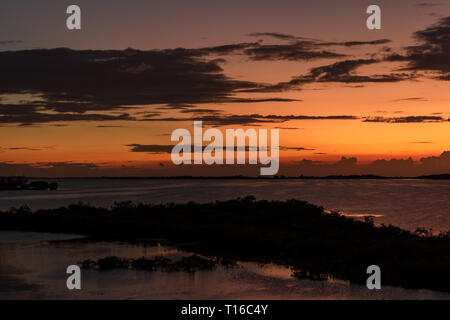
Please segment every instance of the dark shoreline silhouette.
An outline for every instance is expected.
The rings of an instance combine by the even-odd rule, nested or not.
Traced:
[[[102,270],[123,269],[129,269],[149,271],[154,271],[177,272],[181,271],[193,273],[200,270],[212,270],[218,265],[231,266],[233,263],[223,259],[219,261],[198,256],[199,255],[192,255],[190,256],[181,258],[181,259],[175,262],[162,256],[157,256],[151,259],[143,257],[136,259],[121,258],[114,256],[109,256],[96,261],[88,259],[77,263],[81,268]]]
[[[298,176],[245,176],[241,175],[231,176],[160,176],[138,177],[129,176],[125,177],[95,176],[97,177],[27,177],[27,179],[33,179],[56,180],[64,179],[83,180],[95,179],[130,180],[159,180],[196,179],[202,180],[221,179],[225,180],[230,179],[269,180],[274,180],[285,179],[289,180],[304,179],[355,179],[353,180],[362,179],[383,179],[387,180],[392,179],[420,179],[443,180],[450,180],[450,173],[446,174],[428,175],[406,177],[400,176],[381,176],[368,174],[366,175],[339,175],[317,176],[306,176],[302,175]]]
[[[57,190],[58,184],[55,182],[50,183],[45,181],[36,181],[28,182],[28,178],[22,177],[0,177],[0,190]]]
[[[172,240],[177,247],[204,255],[244,261],[272,262],[292,267],[295,277],[319,280],[335,278],[363,284],[367,280],[366,267],[375,264],[381,267],[383,285],[395,285],[407,288],[424,288],[450,292],[450,232],[433,235],[430,230],[420,229],[410,232],[391,225],[375,226],[370,216],[362,222],[336,213],[326,213],[323,208],[298,200],[276,201],[256,201],[252,195],[241,199],[202,204],[196,203],[156,205],[127,202],[116,203],[111,209],[99,208],[79,203],[55,209],[31,211],[26,207],[0,212],[0,230],[13,230],[85,234],[97,240],[141,241],[151,238],[160,238]]]

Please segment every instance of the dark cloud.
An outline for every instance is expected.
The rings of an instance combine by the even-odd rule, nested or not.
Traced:
[[[356,69],[362,66],[374,64],[381,62],[381,61],[374,59],[357,59],[355,60],[347,60],[341,61],[328,65],[312,68],[308,74],[294,77],[289,82],[283,82],[273,85],[260,85],[254,88],[242,90],[248,92],[275,92],[298,89],[303,85],[308,83],[327,82],[358,83],[396,82],[412,79],[412,75],[405,73],[394,73],[378,75],[372,75],[368,76],[364,75],[359,75],[355,73]]]
[[[333,45],[340,46],[349,46],[367,44],[376,44],[390,42],[386,39],[363,42],[359,41],[339,42],[333,43],[321,42],[316,39],[308,38],[273,32],[266,33],[252,33],[248,36],[258,36],[271,37],[280,40],[287,40],[291,42],[287,44],[278,44],[264,45],[261,41],[257,42],[233,44],[195,49],[184,49],[180,48],[175,50],[181,53],[187,54],[192,57],[197,57],[213,55],[243,54],[255,61],[261,61],[265,60],[272,61],[284,60],[291,61],[296,61],[318,59],[326,59],[343,57],[347,55],[324,50],[320,47]],[[226,61],[224,59],[211,60],[218,64]]]
[[[434,156],[430,157],[425,157],[420,159],[420,163],[425,167],[429,168],[431,170],[441,170],[441,167],[445,169],[447,173],[450,172],[450,151],[445,151],[438,157]]]
[[[0,105],[0,122],[7,124],[15,124],[20,123],[27,126],[34,124],[53,122],[86,121],[130,121],[153,122],[190,122],[193,120],[192,116],[188,117],[159,117],[160,113],[141,114],[139,116],[132,116],[126,113],[115,115],[85,113],[87,114],[71,113],[42,113],[37,110],[35,106],[11,105],[10,106]],[[247,126],[268,123],[281,123],[293,120],[354,120],[359,118],[351,115],[317,116],[299,115],[270,115],[250,114],[246,115],[226,114],[221,110],[209,109],[186,109],[180,108],[180,114],[195,114],[195,119],[203,121],[205,125],[216,126],[239,125]],[[108,127],[119,127],[115,125],[98,125],[97,127],[105,128]]]
[[[125,145],[125,146],[130,148],[130,152],[136,152],[155,153],[171,153],[172,149],[173,149],[174,145],[151,145],[131,144],[127,144],[129,145]]]
[[[63,101],[55,102],[47,102],[43,103],[42,101],[36,101],[32,103],[38,108],[42,110],[51,111],[61,113],[77,113],[81,114],[92,111],[124,111],[130,109],[130,107],[123,106],[117,105],[106,105],[78,102],[61,102]]]
[[[297,163],[297,174],[316,176],[339,175],[350,175],[373,174],[383,176],[416,176],[434,174],[450,173],[450,151],[445,151],[439,156],[434,156],[421,158],[417,163],[411,157],[404,159],[378,159],[368,164],[362,164],[358,163],[357,159],[353,157],[349,158],[343,157],[339,161],[332,163],[326,163],[319,161],[304,159]]]
[[[304,128],[292,127],[274,127],[274,129],[287,130],[299,130]]]
[[[299,151],[313,151],[316,149],[301,147],[293,147],[281,146],[280,145],[279,150],[284,151],[284,150]]]
[[[338,167],[345,167],[343,168],[350,166],[355,166],[357,163],[357,158],[353,157],[349,158],[347,158],[343,156],[339,161],[333,164],[333,166]]]
[[[201,114],[206,114],[204,113],[212,114],[216,114],[224,112],[221,110],[213,109],[197,108],[195,109],[185,109],[180,111],[180,113],[186,113]]]
[[[173,148],[176,144],[175,142],[173,145],[152,145],[130,144],[125,146],[130,147],[130,152],[140,152],[154,154],[171,153]],[[254,150],[258,150],[258,146],[245,146],[245,147],[245,151],[249,151],[250,149]],[[194,151],[194,147],[193,145],[189,146],[190,145],[187,145],[183,147],[191,148],[190,149],[193,153]],[[244,148],[239,148],[236,146],[232,148],[234,151],[238,151],[238,149],[244,149]],[[222,149],[224,151],[228,150],[227,146],[223,146]],[[207,145],[203,145],[202,148],[204,149]]]
[[[412,101],[425,102],[429,100],[423,97],[409,97],[411,98],[406,98],[396,99],[392,101],[397,102]]]
[[[212,114],[218,114],[223,112],[223,110],[206,108],[199,108],[198,106],[194,105],[168,105],[160,107],[156,109],[161,110],[175,110],[183,114],[203,114],[207,113]],[[145,112],[140,113],[143,114],[147,117],[153,117],[161,114],[162,113],[154,112],[149,113]]]
[[[55,122],[80,121],[132,121],[136,119],[127,113],[123,113],[118,115],[114,115],[91,113],[50,113],[42,112],[41,107],[35,104],[27,105],[9,105],[0,104],[0,123],[29,125],[42,123]]]
[[[247,35],[257,37],[269,37],[274,38],[279,40],[296,41],[304,41],[296,44],[302,44],[306,46],[307,45],[311,47],[332,46],[343,46],[348,47],[364,45],[375,45],[386,44],[392,41],[388,39],[380,39],[369,41],[352,41],[330,42],[323,42],[317,39],[304,37],[295,36],[293,35],[274,32],[270,32],[260,33],[255,32]]]
[[[273,32],[267,32],[265,33],[253,33],[249,36],[262,36],[271,37],[280,40],[286,40],[291,43],[285,44],[276,44],[264,45],[260,44],[251,48],[248,48],[242,51],[252,60],[259,61],[265,60],[274,61],[279,61],[283,60],[292,61],[319,59],[342,58],[348,56],[345,54],[324,50],[323,47],[332,46],[338,46],[349,47],[365,45],[378,45],[390,43],[392,41],[388,39],[380,39],[369,41],[352,41],[330,42],[325,42],[315,39],[294,36],[292,35]],[[277,91],[277,88],[273,86],[273,91]]]
[[[377,45],[386,44],[391,42],[391,40],[387,39],[377,39],[379,40],[367,41],[354,41],[334,42],[324,42],[317,45],[324,46],[342,46],[349,47],[365,45]]]
[[[284,121],[295,120],[353,120],[358,119],[358,117],[349,115],[343,115],[321,116],[317,116],[297,115],[269,115],[265,116],[260,116],[265,119],[280,120]]]
[[[353,73],[358,67],[377,63],[380,61],[373,59],[360,59],[356,60],[350,60],[340,61],[332,64],[311,69],[310,74],[303,79],[307,80],[309,77],[311,81],[322,82],[343,82],[347,83],[364,82],[395,82],[403,80],[408,76],[405,74],[373,75],[369,76],[358,75]]]
[[[384,159],[379,159],[372,162],[369,166],[369,170],[374,174],[378,174],[383,173],[383,175],[394,176],[408,175],[407,171],[408,172],[414,172],[415,166],[413,159],[410,157],[406,159],[392,159],[388,160]]]
[[[193,105],[168,105],[158,109],[171,109],[179,111],[179,115],[186,114],[194,114],[196,120],[202,120],[206,126],[228,126],[232,125],[251,126],[257,126],[263,124],[283,123],[288,121],[299,120],[354,120],[361,119],[365,122],[406,123],[433,122],[441,122],[449,120],[437,115],[424,116],[382,117],[378,116],[361,118],[353,115],[327,115],[323,116],[297,115],[281,115],[271,114],[267,115],[255,114],[246,114],[242,115],[232,114],[228,114],[221,110],[205,108],[198,108]],[[19,124],[27,126],[38,124],[52,122],[87,121],[130,121],[153,122],[191,122],[193,118],[189,117],[176,116],[170,117],[161,117],[161,112],[139,112],[132,116],[127,113],[111,114],[89,113],[51,113],[41,112],[40,107],[34,104],[28,105],[4,105],[0,104],[0,122],[7,124]],[[99,128],[120,127],[116,125],[98,125]],[[261,99],[257,102],[268,101],[280,101],[277,99]],[[376,111],[379,113],[389,113],[386,111]],[[392,113],[402,113],[402,111],[396,111]]]
[[[389,43],[389,38],[367,41],[352,41],[330,42],[273,32],[250,34],[254,36],[266,36],[290,42],[285,44],[266,45],[259,42],[246,42],[218,46],[188,49],[182,48],[144,51],[131,49],[121,50],[72,50],[64,48],[0,52],[0,94],[13,94],[28,93],[38,95],[42,98],[16,105],[4,104],[0,99],[0,123],[27,126],[49,122],[139,120],[182,121],[176,118],[160,118],[162,111],[148,111],[140,116],[130,110],[138,106],[165,106],[169,109],[178,109],[180,113],[202,115],[213,125],[222,125],[238,123],[251,124],[284,121],[288,120],[247,116],[237,116],[233,118],[217,117],[221,111],[197,106],[208,103],[238,103],[291,102],[299,100],[276,97],[254,98],[238,97],[242,93],[252,93],[281,92],[287,90],[299,90],[303,84],[318,82],[362,83],[377,82],[395,82],[410,79],[416,70],[433,70],[440,73],[440,79],[450,80],[449,37],[450,17],[446,17],[434,26],[414,33],[421,45],[406,48],[404,54],[391,53],[383,60],[373,59],[349,59],[313,68],[307,74],[294,77],[289,81],[275,84],[265,84],[248,81],[235,80],[225,75],[221,66],[223,58],[215,59],[212,55],[244,54],[252,60],[287,60],[294,61],[327,58],[343,58],[345,54],[322,50],[328,46],[340,46],[377,45]],[[405,70],[413,73],[397,73],[361,75],[356,72],[359,67],[378,63],[384,61],[405,61],[410,63]]]
[[[238,115],[219,114],[215,115],[200,115],[195,119],[203,121],[205,125],[216,126],[238,125],[245,126],[273,123],[281,123],[293,120],[353,120],[358,119],[358,117],[349,115],[318,116],[296,115],[262,115],[258,114]],[[192,121],[192,118],[166,117],[168,118],[154,118],[142,120],[143,121],[165,121],[169,122]]]
[[[22,147],[10,147],[5,149],[8,149],[6,150],[15,151],[23,151],[21,150],[30,151],[38,151],[42,150],[38,148]]]
[[[318,59],[327,59],[344,57],[345,55],[329,51],[317,49],[317,47],[314,42],[308,41],[300,41],[288,44],[270,45],[262,45],[244,50],[244,52],[251,60],[258,61],[268,60],[269,61],[277,61],[281,60],[294,61]]]
[[[420,123],[439,122],[443,122],[448,120],[442,117],[438,116],[406,116],[404,117],[369,117],[364,119],[363,122],[369,122],[390,123]]]
[[[168,105],[161,107],[156,108],[162,110],[168,109],[171,110],[185,110],[197,108],[197,106],[196,105],[180,104],[168,104]]]
[[[185,49],[183,50],[188,50],[195,56],[208,55],[213,54],[222,55],[234,53],[238,52],[242,52],[243,50],[261,46],[259,42],[255,42],[253,43],[243,43],[224,45],[211,47],[207,47],[198,49]],[[216,62],[222,62],[225,60],[216,60]]]
[[[327,163],[306,159],[301,160],[298,164],[299,166],[300,173],[305,175],[326,175],[337,174],[339,171],[339,174],[351,174],[358,170],[357,159],[354,157],[347,158],[343,156],[339,161],[332,163]]]
[[[438,23],[424,30],[418,31],[414,33],[414,37],[421,43],[419,45],[407,47],[405,55],[396,55],[388,57],[391,61],[407,61],[410,63],[404,70],[419,71],[434,71],[438,73],[438,78],[442,80],[450,80],[450,17],[447,17],[440,19]]]
[[[98,125],[95,127],[100,128],[121,128],[125,126],[115,125]]]
[[[269,37],[281,40],[286,40],[291,41],[302,40],[317,41],[317,39],[302,37],[286,34],[274,32],[263,32],[265,33],[258,32],[260,33],[256,32],[255,33],[251,33],[247,35],[249,36],[256,37]]]
[[[312,75],[319,80],[323,79],[326,80],[333,79],[345,75],[349,74],[350,72],[363,65],[368,65],[373,64],[378,61],[374,59],[360,59],[358,60],[347,60],[334,63],[330,65],[323,66],[314,68],[310,71],[311,75]]]
[[[124,145],[130,148],[130,152],[140,152],[153,154],[171,153],[173,148],[176,143],[172,145],[152,145],[132,144]],[[313,151],[314,149],[307,148],[303,147],[298,147],[280,146],[279,149],[281,151]],[[263,147],[253,146],[245,146],[245,151],[256,150],[254,151],[260,150],[267,149]],[[235,145],[232,150],[237,151],[244,148],[239,148]],[[189,146],[186,146],[194,152],[194,146],[193,145]],[[223,145],[222,150],[224,151],[228,150],[228,147],[224,146]],[[203,148],[207,147],[203,144]]]
[[[300,85],[311,82],[313,80],[303,78],[301,77],[296,77],[291,80],[292,81],[285,82],[281,82],[277,84],[261,84],[256,87],[257,88],[247,89],[241,90],[241,92],[254,93],[265,93],[280,92],[290,90],[300,90]]]
[[[151,118],[159,116],[163,113],[161,112],[152,111],[152,112],[145,111],[143,112],[134,113],[137,115],[139,114],[142,117],[147,118]]]
[[[17,51],[0,52],[0,94],[28,92],[41,95],[44,100],[30,101],[21,105],[0,105],[0,121],[7,123],[38,123],[56,121],[72,121],[85,120],[102,121],[130,119],[130,115],[112,116],[98,112],[125,111],[136,105],[177,104],[184,105],[206,103],[250,103],[274,101],[294,101],[290,99],[274,98],[252,99],[240,98],[235,95],[239,90],[257,88],[260,84],[234,80],[224,75],[219,60],[206,60],[201,57],[207,54],[228,52],[251,47],[255,44],[238,44],[240,45],[205,48],[141,51],[132,49],[122,50],[85,50],[79,51],[62,48],[58,49]],[[93,111],[97,114],[86,114]]]
[[[385,57],[384,56],[384,61],[393,62],[400,62],[409,61],[409,58],[405,55],[404,55],[397,53],[394,53],[390,54]]]

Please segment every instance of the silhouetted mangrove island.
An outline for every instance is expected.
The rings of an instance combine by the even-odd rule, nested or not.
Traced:
[[[318,279],[337,278],[357,283],[365,283],[368,276],[365,271],[369,265],[377,265],[381,267],[383,285],[396,285],[408,288],[426,288],[450,292],[450,232],[433,235],[429,230],[419,229],[413,233],[391,225],[375,226],[370,218],[361,221],[343,216],[336,212],[326,213],[323,208],[300,200],[277,201],[256,201],[252,195],[242,199],[200,204],[196,203],[156,205],[127,202],[116,203],[111,209],[99,208],[79,203],[56,209],[31,211],[26,207],[0,212],[0,229],[76,233],[88,235],[95,239],[135,241],[139,239],[159,238],[170,239],[182,249],[204,255],[236,260],[279,263],[291,267],[294,275],[300,278]]]
[[[29,183],[27,178],[21,177],[0,177],[0,190],[57,190],[58,186],[56,182],[51,183],[44,181],[33,181]]]
[[[197,255],[192,255],[190,256],[181,258],[180,260],[174,262],[170,259],[159,256],[152,259],[149,259],[144,257],[136,259],[131,259],[121,258],[114,256],[105,257],[96,261],[90,260],[85,260],[77,263],[81,268],[90,269],[106,270],[117,269],[130,269],[150,271],[155,271],[176,272],[183,271],[193,273],[199,270],[210,270],[215,268],[220,261],[201,257]]]

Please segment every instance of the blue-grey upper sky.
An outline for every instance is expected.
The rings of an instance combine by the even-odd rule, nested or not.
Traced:
[[[436,16],[448,9],[449,0],[423,1],[399,0],[391,1],[345,0],[341,1],[329,0],[312,1],[308,0],[248,0],[244,1],[190,0],[130,0],[126,1],[110,0],[91,0],[65,1],[46,0],[34,1],[12,0],[2,0],[0,4],[0,41],[20,40],[21,42],[1,45],[0,50],[64,47],[80,49],[122,49],[128,47],[143,49],[183,47],[194,47],[202,45],[213,45],[248,40],[247,34],[254,32],[279,32],[329,40],[359,39],[364,40],[383,38],[407,41],[413,31],[422,29],[436,20]],[[68,31],[65,25],[66,9],[69,4],[78,4],[82,10],[82,31]],[[365,28],[366,9],[369,4],[378,4],[382,10],[382,31],[370,31]]]

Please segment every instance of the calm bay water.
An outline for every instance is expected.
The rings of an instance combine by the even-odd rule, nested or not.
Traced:
[[[300,280],[292,277],[290,268],[272,264],[260,264],[249,262],[237,262],[236,266],[226,268],[220,266],[210,271],[198,271],[194,273],[180,272],[151,272],[135,270],[113,270],[109,271],[89,270],[82,269],[81,290],[68,290],[66,286],[66,267],[86,259],[98,259],[113,255],[128,258],[133,258],[162,256],[174,260],[191,254],[170,246],[160,245],[147,246],[130,244],[119,242],[82,242],[64,241],[78,236],[26,232],[0,231],[0,299],[160,299],[445,299],[450,300],[450,294],[428,290],[408,290],[397,287],[383,286],[381,290],[369,290],[363,285],[351,284],[347,281],[335,280],[320,281]]]
[[[419,227],[431,228],[435,231],[450,230],[450,180],[321,180],[208,180],[153,180],[131,179],[58,179],[59,191],[0,191],[0,210],[27,205],[33,209],[53,208],[81,201],[98,206],[109,207],[116,201],[131,200],[135,202],[149,203],[184,202],[190,201],[205,202],[232,199],[252,194],[258,199],[276,200],[295,199],[305,200],[330,210],[339,210],[352,216],[374,215],[377,223],[393,224],[405,228],[413,230]]]
[[[172,273],[129,270],[100,271],[83,270],[83,289],[79,291],[68,291],[65,285],[67,266],[86,259],[97,259],[113,255],[129,258],[164,256],[174,260],[191,253],[181,251],[174,247],[162,245],[156,246],[133,245],[119,242],[82,242],[64,241],[78,236],[8,231],[0,231],[0,299],[79,299],[288,299],[450,299],[448,294],[426,290],[407,290],[400,288],[383,286],[382,290],[370,291],[366,287],[338,280],[321,281],[299,280],[292,277],[289,268],[277,265],[242,262],[231,268],[219,267],[211,271],[203,271],[192,274],[181,272]],[[305,200],[332,210],[336,209],[353,216],[376,215],[375,222],[397,225],[409,229],[420,227],[431,228],[435,231],[450,230],[450,181],[412,180],[202,180],[151,180],[129,179],[123,180],[101,179],[58,179],[59,191],[0,191],[0,210],[27,205],[33,209],[59,207],[80,201],[107,208],[117,201],[131,200],[135,202],[151,203],[184,202],[190,201],[205,202],[231,199],[252,194],[258,199],[281,200],[293,198]]]

